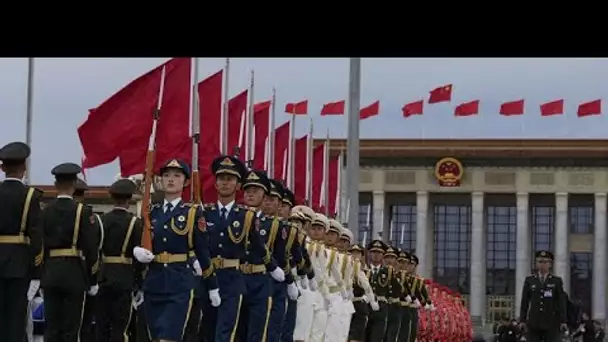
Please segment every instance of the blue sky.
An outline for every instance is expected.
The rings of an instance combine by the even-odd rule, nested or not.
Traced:
[[[575,111],[579,103],[601,98],[608,99],[608,60],[604,59],[363,59],[362,64],[362,88],[361,107],[380,99],[380,116],[362,121],[361,138],[441,138],[445,139],[478,138],[549,138],[560,139],[583,138],[603,138],[607,136],[608,115],[578,119]],[[162,58],[134,59],[36,59],[31,180],[33,184],[51,184],[50,170],[56,164],[68,161],[79,162],[82,154],[76,130],[86,117],[87,112],[130,81],[166,60]],[[277,108],[283,109],[285,103],[309,99],[309,113],[314,118],[316,137],[324,137],[328,128],[332,137],[345,137],[346,117],[320,117],[318,113],[323,103],[346,99],[348,87],[348,59],[231,59],[230,94],[234,96],[249,85],[250,69],[255,70],[255,101],[270,100],[273,86],[277,88]],[[25,139],[27,59],[0,59],[0,115],[4,124],[0,126],[0,143]],[[403,104],[427,97],[430,89],[450,83],[455,85],[451,104],[425,105],[425,115],[403,119],[400,112]],[[118,171],[117,163],[87,171],[89,184],[110,184]],[[542,118],[539,113],[539,104],[561,98],[566,98],[566,116]],[[497,114],[501,102],[526,99],[526,114],[522,117],[502,117]],[[455,105],[480,98],[481,115],[475,117],[459,118],[452,117]],[[200,59],[200,80],[224,67],[224,58]],[[297,125],[297,135],[302,136],[308,129],[307,119],[301,119]],[[280,109],[277,114],[277,126],[289,119]]]

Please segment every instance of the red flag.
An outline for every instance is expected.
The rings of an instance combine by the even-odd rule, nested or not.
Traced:
[[[255,169],[262,170],[266,168],[265,162],[266,160],[267,146],[268,146],[267,142],[269,134],[269,126],[271,101],[267,101],[255,104],[253,117],[254,123],[254,135],[255,139],[254,144],[254,149],[255,147],[253,166]]]
[[[205,202],[215,202],[217,198],[217,193],[215,189],[215,178],[211,171],[210,166],[212,162],[220,153],[220,129],[222,106],[222,97],[223,69],[198,84],[198,89],[200,108],[200,113],[201,131],[205,133],[201,135],[198,146],[199,150],[199,167],[202,197]]]
[[[246,134],[246,125],[245,114],[248,102],[248,91],[245,90],[228,101],[228,150],[232,153],[233,149],[238,146],[240,149],[240,155],[244,158],[250,158],[246,155],[246,151],[245,147],[247,139]]]
[[[323,105],[320,115],[322,116],[331,115],[344,115],[345,109],[345,101],[343,100],[341,101],[328,103]]]
[[[579,105],[577,112],[577,116],[579,117],[583,117],[596,115],[600,115],[601,113],[601,99],[600,99],[585,103]]]
[[[320,207],[321,197],[321,191],[323,183],[324,173],[325,151],[325,144],[323,143],[313,148],[313,152],[312,161],[313,165],[312,176],[312,190],[311,207],[316,208]]]
[[[563,114],[564,108],[564,99],[554,101],[550,102],[540,105],[541,116],[548,116],[559,115]]]
[[[273,178],[279,180],[286,180],[288,163],[288,149],[290,142],[290,122],[288,121],[282,125],[275,130],[274,147],[274,173]]]
[[[407,118],[414,115],[422,115],[423,113],[423,105],[424,101],[420,100],[415,102],[409,103],[403,106],[402,108],[403,118]]]
[[[306,100],[296,103],[287,103],[285,108],[285,112],[289,114],[298,115],[306,115],[308,110],[308,100]]]
[[[295,195],[300,198],[306,198],[306,191],[307,187],[306,178],[308,171],[306,166],[307,162],[308,138],[307,135],[300,138],[295,141],[295,157],[296,155],[295,161],[293,189],[292,189]]]
[[[328,189],[329,197],[328,201],[329,215],[335,217],[337,213],[337,205],[339,182],[340,181],[339,176],[340,167],[339,163],[340,159],[338,155],[334,157],[330,158],[329,165],[328,179],[329,177],[328,185]]]
[[[520,100],[508,102],[501,104],[500,111],[500,115],[507,116],[523,115],[524,111],[524,99]]]
[[[453,87],[451,83],[447,85],[436,88],[431,91],[430,90],[430,95],[428,101],[429,104],[431,104],[443,102],[450,102],[451,100],[452,91]]]
[[[379,114],[379,101],[377,101],[365,107],[360,109],[360,120],[363,120],[367,118],[375,116]]]
[[[191,157],[190,116],[189,110],[190,94],[191,58],[175,58],[166,63],[165,80],[161,111],[156,133],[154,170],[158,170],[168,159],[178,158],[190,163]],[[146,158],[153,121],[153,115],[149,115],[139,122],[139,126],[128,132],[128,143],[119,154],[121,175],[128,176],[145,172]],[[125,104],[129,109],[131,104]],[[155,97],[158,102],[158,93]]]
[[[190,67],[190,58],[176,58],[169,61],[134,80],[113,95],[96,108],[89,111],[87,119],[78,129],[78,134],[85,154],[84,167],[91,168],[109,163],[116,159],[126,149],[139,149],[142,140],[147,141],[143,143],[144,155],[148,144],[153,119],[152,115],[157,106],[162,72],[163,67],[165,67],[165,93],[163,101],[163,112],[160,119],[163,123],[163,131],[173,129],[176,124],[180,125],[179,121],[171,117],[175,114],[182,114],[178,108],[173,108],[168,106],[167,100],[178,95],[182,89],[180,82],[186,82],[190,78],[182,79],[185,70]],[[173,143],[166,147],[170,150],[175,144]],[[166,123],[172,119],[173,123]],[[163,134],[162,140],[167,135]]]
[[[479,111],[479,106],[480,100],[476,100],[458,105],[455,109],[454,115],[457,116],[468,116],[477,115]]]

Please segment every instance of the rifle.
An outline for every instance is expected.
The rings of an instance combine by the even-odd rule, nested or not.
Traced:
[[[152,251],[152,241],[150,213],[151,201],[151,190],[154,173],[155,145],[158,121],[160,116],[165,83],[166,70],[166,66],[163,66],[161,74],[161,78],[159,90],[159,94],[157,106],[153,113],[153,121],[152,130],[149,141],[148,151],[146,157],[146,166],[144,180],[144,191],[142,203],[142,211],[141,216],[144,222],[144,228],[142,234],[142,241],[141,241],[143,248]]]

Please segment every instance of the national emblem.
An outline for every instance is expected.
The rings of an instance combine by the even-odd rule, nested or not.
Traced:
[[[435,167],[434,173],[439,185],[443,187],[455,187],[459,186],[464,172],[462,164],[456,159],[451,157],[447,157],[438,161]]]

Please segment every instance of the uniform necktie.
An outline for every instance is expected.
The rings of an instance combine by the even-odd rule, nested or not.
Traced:
[[[221,207],[221,219],[223,220],[227,220],[227,210],[224,206],[222,209]]]
[[[171,204],[170,202],[166,204],[166,208],[165,213],[169,212],[171,211],[173,207],[172,202]]]

